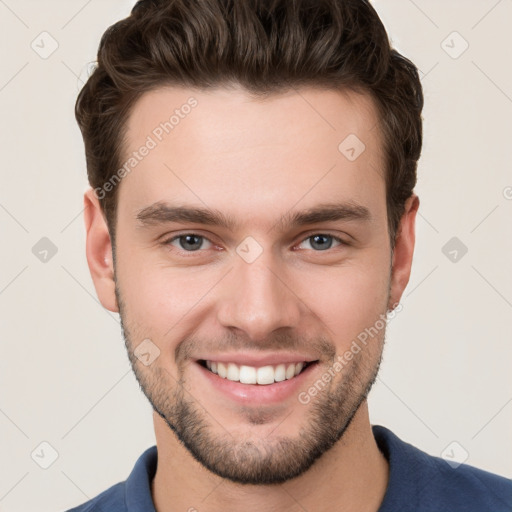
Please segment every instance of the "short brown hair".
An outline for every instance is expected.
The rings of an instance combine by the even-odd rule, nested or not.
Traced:
[[[133,106],[142,94],[160,86],[175,85],[204,89],[233,83],[239,84],[255,96],[268,95],[299,86],[316,86],[337,90],[347,89],[369,94],[376,104],[384,147],[388,228],[393,248],[405,202],[411,195],[416,182],[417,162],[421,153],[423,93],[417,69],[412,62],[391,48],[386,31],[378,15],[368,0],[139,0],[128,17],[109,27],[101,38],[96,67],[79,94],[75,107],[75,114],[84,139],[89,184],[95,189],[108,182],[121,165],[127,120]],[[117,187],[113,188],[99,200],[114,244],[115,238]]]

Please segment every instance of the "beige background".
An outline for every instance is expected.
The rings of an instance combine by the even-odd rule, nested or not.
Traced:
[[[155,443],[150,407],[131,373],[117,316],[108,312],[97,301],[85,258],[82,194],[87,186],[82,141],[73,116],[74,101],[105,28],[129,13],[132,0],[0,0],[0,34],[3,60],[0,69],[1,144],[0,229],[1,236],[0,269],[0,512],[60,511],[87,500],[128,475],[141,451]],[[386,425],[407,441],[432,454],[455,458],[466,457],[469,464],[512,477],[512,393],[511,378],[512,274],[510,270],[512,247],[512,184],[510,139],[512,134],[512,73],[510,65],[512,2],[508,0],[380,0],[374,2],[396,48],[420,67],[426,100],[424,115],[425,138],[417,189],[422,203],[417,223],[417,246],[411,280],[402,300],[403,311],[390,323],[382,372],[370,398],[373,423]],[[58,250],[43,263],[31,250],[45,236]],[[442,248],[455,236],[459,259],[453,263],[454,247]],[[46,470],[39,466],[51,462],[52,448],[59,456]],[[53,39],[59,47],[45,59],[39,54],[51,51]],[[469,249],[462,257],[461,242]]]

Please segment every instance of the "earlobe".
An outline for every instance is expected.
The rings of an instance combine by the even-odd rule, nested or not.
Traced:
[[[99,300],[104,307],[113,312],[118,312],[118,307],[115,292],[114,272],[111,240],[107,225],[98,199],[95,194],[93,189],[89,188],[84,195],[84,217],[86,232],[86,255],[89,268]]]
[[[390,297],[388,307],[390,309],[394,309],[399,302],[402,295],[409,281],[415,244],[415,222],[416,216],[419,206],[419,197],[413,193],[407,200],[405,204],[405,210],[403,214],[398,228],[393,256]]]

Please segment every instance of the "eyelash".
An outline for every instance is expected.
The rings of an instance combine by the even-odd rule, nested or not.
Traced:
[[[189,232],[176,235],[169,239],[162,242],[162,245],[167,246],[165,247],[171,246],[171,243],[183,237],[190,236],[194,236],[207,241],[213,244],[206,236],[201,235],[197,233]],[[302,239],[299,245],[305,241],[318,235],[320,235],[331,238],[339,243],[338,247],[342,246],[346,246],[350,245],[342,239],[334,235],[329,234],[321,232],[317,232],[309,235]],[[189,251],[185,251],[181,249],[175,248],[172,246],[180,254],[184,254],[188,257],[198,253],[203,252],[202,250]],[[324,250],[313,251],[318,253],[329,252],[334,248],[329,248]]]

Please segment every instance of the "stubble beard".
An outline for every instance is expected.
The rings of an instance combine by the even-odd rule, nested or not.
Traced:
[[[250,424],[264,423],[265,415],[253,410],[247,417],[247,435],[229,432],[190,395],[184,373],[185,365],[178,364],[178,381],[174,378],[166,368],[154,363],[149,367],[143,366],[134,354],[135,343],[120,292],[116,282],[116,292],[124,340],[133,371],[142,390],[154,409],[195,459],[214,474],[236,483],[258,485],[281,484],[306,472],[318,459],[341,439],[373,386],[379,370],[385,338],[385,327],[371,343],[380,345],[376,347],[365,346],[343,369],[337,380],[318,392],[305,407],[304,419],[296,437],[292,438],[278,434],[279,427],[270,436],[255,439],[251,434]],[[332,356],[332,361],[324,364],[327,371],[334,361]]]

